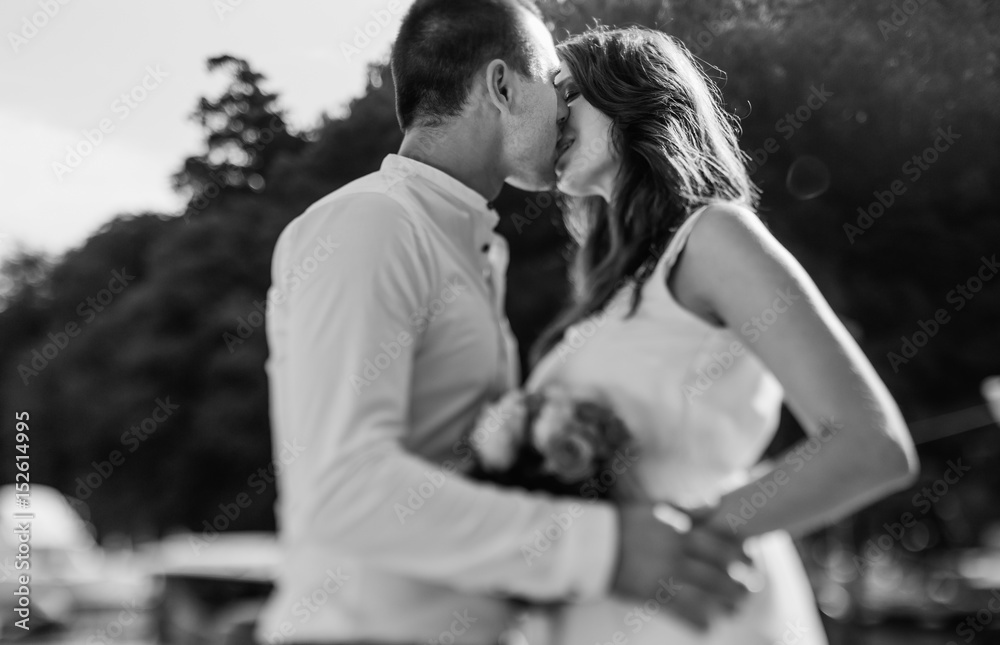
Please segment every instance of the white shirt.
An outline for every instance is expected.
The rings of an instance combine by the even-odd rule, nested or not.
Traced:
[[[389,154],[380,169],[317,201],[282,232],[274,253],[267,315],[272,431],[277,466],[279,535],[286,557],[257,631],[260,642],[369,640],[493,644],[509,619],[509,607],[497,594],[510,593],[541,600],[594,598],[608,592],[617,546],[616,519],[611,506],[533,495],[469,480],[454,472],[469,463],[469,447],[460,440],[473,424],[482,406],[516,384],[516,352],[502,308],[507,244],[492,231],[499,218],[481,195],[447,174],[413,160]]]

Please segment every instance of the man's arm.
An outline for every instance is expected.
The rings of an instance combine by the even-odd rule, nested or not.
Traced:
[[[389,571],[470,591],[504,591],[538,599],[596,596],[608,592],[617,548],[616,516],[611,506],[547,498],[471,481],[407,452],[402,446],[406,436],[414,353],[420,350],[410,318],[429,300],[432,274],[426,250],[402,207],[384,195],[355,195],[298,219],[280,239],[274,258],[274,286],[286,295],[275,314],[284,326],[281,372],[288,382],[276,384],[280,393],[278,439],[298,440],[305,450],[288,469],[287,481],[297,484],[281,488],[282,504],[295,506],[296,525],[287,528]],[[352,377],[364,378],[364,364],[394,340],[401,351],[366,384]],[[331,251],[309,260],[324,243]],[[399,342],[402,334],[409,334],[411,342]]]

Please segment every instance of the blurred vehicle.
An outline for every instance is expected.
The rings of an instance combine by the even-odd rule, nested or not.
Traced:
[[[142,571],[116,554],[107,554],[98,546],[84,521],[62,494],[51,487],[32,484],[25,508],[18,507],[14,485],[0,486],[0,604],[4,605],[1,634],[8,635],[19,631],[13,624],[17,617],[11,608],[21,575],[29,576],[29,624],[33,632],[55,625],[68,625],[81,610],[119,608],[124,603],[140,604],[146,602],[151,591],[150,580]],[[19,539],[15,530],[26,521],[28,530],[27,553],[18,561]],[[32,515],[15,518],[15,513]]]

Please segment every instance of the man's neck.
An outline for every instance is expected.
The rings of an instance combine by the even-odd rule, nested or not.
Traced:
[[[448,174],[482,195],[490,202],[499,194],[505,179],[496,163],[500,155],[491,153],[489,143],[475,136],[474,126],[470,124],[453,124],[443,128],[413,128],[406,132],[398,152],[399,155],[421,162]]]

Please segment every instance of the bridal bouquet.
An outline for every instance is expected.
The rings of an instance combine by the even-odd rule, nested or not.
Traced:
[[[501,485],[547,492],[555,495],[624,501],[635,496],[636,489],[627,472],[636,460],[629,431],[612,409],[593,402],[573,399],[560,389],[551,389],[543,393],[512,392],[483,411],[475,427],[467,438],[474,464],[469,476]]]

